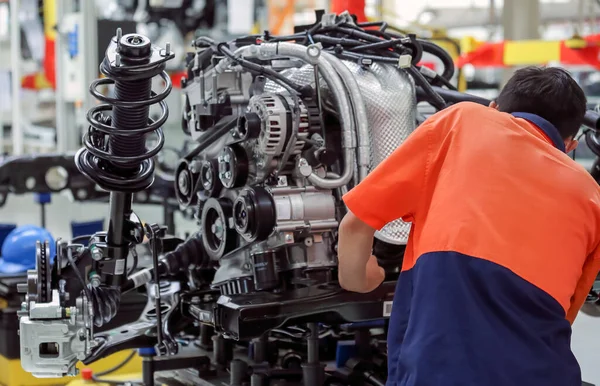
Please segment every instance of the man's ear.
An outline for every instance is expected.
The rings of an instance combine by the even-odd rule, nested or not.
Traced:
[[[579,143],[579,141],[571,137],[565,140],[565,145],[566,153],[569,153],[576,149]]]
[[[494,101],[491,101],[489,105],[489,107],[493,108],[494,109],[498,110],[499,108],[498,104]]]

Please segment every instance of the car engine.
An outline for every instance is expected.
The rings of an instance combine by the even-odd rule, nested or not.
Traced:
[[[197,38],[187,59],[187,76],[181,84],[185,94],[182,129],[196,144],[180,161],[174,174],[175,196],[182,211],[192,210],[199,230],[185,240],[166,234],[164,226],[143,223],[131,209],[133,196],[153,184],[154,160],[165,140],[161,129],[169,112],[164,100],[172,87],[164,65],[174,56],[169,47],[156,47],[144,35],[115,33],[100,69],[105,76],[91,85],[92,94],[103,103],[88,112],[90,128],[84,139],[84,148],[74,157],[79,172],[110,194],[110,222],[107,230],[80,240],[58,241],[53,265],[47,243],[38,243],[37,269],[29,272],[20,319],[21,359],[23,367],[38,378],[77,375],[77,361],[87,364],[118,351],[137,349],[144,358],[141,384],[264,385],[384,385],[387,371],[385,338],[393,293],[411,225],[397,219],[377,232],[373,251],[387,275],[383,284],[371,293],[350,293],[337,284],[337,228],[346,210],[341,196],[361,181],[409,136],[422,119],[416,103],[427,102],[438,110],[461,100],[486,101],[457,92],[449,82],[454,73],[452,58],[431,42],[389,31],[385,23],[357,23],[351,15],[317,13],[317,23],[298,27],[292,36],[272,36],[268,33],[219,43],[207,37]],[[134,289],[148,294],[148,304],[137,322],[109,330],[104,327],[118,314],[120,296]],[[437,56],[445,68],[440,74],[419,65],[424,52]],[[161,92],[151,91],[152,77],[161,77],[165,86]],[[107,97],[97,90],[102,84],[114,87],[114,97]],[[150,105],[159,105],[159,118],[150,118]],[[146,256],[148,265],[138,264],[138,257]],[[596,114],[586,123],[596,126]],[[147,137],[154,141],[148,150]]]

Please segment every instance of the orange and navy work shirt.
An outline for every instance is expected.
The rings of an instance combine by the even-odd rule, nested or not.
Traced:
[[[454,105],[430,117],[386,160],[343,198],[347,207],[360,219],[377,230],[399,217],[413,224],[394,298],[388,336],[388,386],[464,386],[476,385],[581,386],[580,368],[570,349],[571,325],[584,301],[600,268],[600,190],[594,179],[565,153],[564,143],[555,127],[541,117],[525,113],[506,114],[488,107],[466,102]]]

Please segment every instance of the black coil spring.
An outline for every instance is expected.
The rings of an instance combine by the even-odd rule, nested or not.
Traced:
[[[164,62],[143,64],[112,66],[109,59],[105,57],[99,70],[107,77],[96,80],[90,85],[90,93],[103,103],[90,109],[86,115],[90,126],[83,138],[84,145],[75,158],[78,169],[102,188],[109,191],[134,192],[144,190],[152,184],[154,177],[154,158],[163,147],[165,139],[161,128],[168,118],[168,107],[164,100],[169,94],[172,88],[171,80],[166,72]],[[152,78],[159,75],[165,83],[163,91],[158,94],[151,90]],[[114,84],[115,98],[106,97],[97,90],[98,86],[104,86]],[[149,119],[149,107],[158,103],[162,112],[157,120]],[[150,151],[146,147],[146,135],[153,132],[157,135],[157,143]],[[112,117],[103,113],[112,110]]]
[[[102,287],[94,287],[88,286],[88,292],[93,308],[94,315],[93,316],[94,325],[100,327],[109,322],[115,317],[119,307],[121,296],[120,289],[116,288]]]

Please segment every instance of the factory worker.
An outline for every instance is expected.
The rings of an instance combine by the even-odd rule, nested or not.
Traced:
[[[570,347],[571,326],[600,269],[600,188],[588,172],[567,155],[578,145],[575,139],[586,112],[586,99],[582,90],[566,71],[556,68],[529,67],[517,71],[490,107],[467,102],[456,104],[430,117],[386,160],[343,198],[350,211],[341,222],[339,233],[339,278],[341,286],[350,291],[370,292],[384,280],[384,272],[371,252],[375,232],[398,217],[413,224],[393,302],[388,335],[388,386],[578,386],[582,384],[580,369]]]

